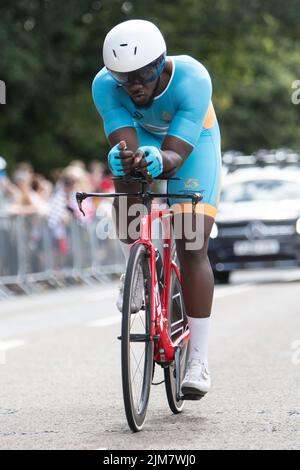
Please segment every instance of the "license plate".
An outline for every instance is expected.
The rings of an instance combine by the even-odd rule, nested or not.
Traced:
[[[276,240],[258,240],[254,241],[245,241],[235,242],[234,247],[234,254],[238,256],[248,256],[267,255],[278,254],[280,250],[280,243]]]

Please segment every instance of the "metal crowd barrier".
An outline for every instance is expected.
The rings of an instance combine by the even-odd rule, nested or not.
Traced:
[[[109,280],[112,275],[118,275],[124,271],[124,258],[117,239],[100,239],[97,235],[97,226],[100,221],[99,217],[89,223],[84,223],[73,218],[64,228],[64,235],[62,239],[57,238],[55,231],[50,228],[47,218],[35,215],[31,216],[0,216],[0,297],[6,297],[14,291],[10,288],[14,285],[26,293],[40,290],[39,284],[44,283],[61,286],[70,284],[72,280],[89,284]]]

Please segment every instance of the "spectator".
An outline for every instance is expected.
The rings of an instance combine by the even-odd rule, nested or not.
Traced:
[[[0,213],[4,213],[7,212],[7,206],[9,194],[8,193],[8,180],[6,172],[6,162],[3,157],[0,157]]]
[[[91,192],[92,188],[90,182],[89,175],[82,167],[74,165],[74,163],[68,167],[64,170],[63,175],[63,179],[67,196],[68,204],[68,209],[72,212],[74,217],[82,220],[82,215],[78,208],[75,196],[76,191]],[[86,216],[85,221],[87,222],[93,219],[94,215],[93,202],[91,199],[85,200],[85,210]]]
[[[54,186],[55,188],[56,186],[62,177],[63,171],[63,169],[61,168],[56,168],[52,170],[51,169],[50,175],[51,181]]]
[[[70,162],[69,167],[77,167],[84,171],[86,171],[86,166],[84,162],[80,160],[72,160],[74,161]]]
[[[0,213],[13,213],[16,201],[19,196],[19,192],[18,188],[14,185],[12,183],[8,177],[6,171],[6,162],[4,158],[0,156]]]
[[[32,187],[33,177],[33,172],[30,171],[23,166],[19,166],[19,169],[16,170],[13,175],[13,179],[14,183],[18,189],[15,202],[10,208],[10,212],[16,215],[30,215],[35,214],[46,215],[48,211],[48,206],[47,201],[42,198],[38,193],[34,191]]]
[[[99,203],[97,207],[97,216],[100,217],[104,216],[105,217],[111,217],[112,215],[112,206],[114,198],[110,198],[107,197],[98,199]],[[104,193],[113,193],[116,191],[115,190],[111,174],[109,170],[108,169],[104,169],[104,171],[102,179],[99,185],[99,187],[98,191]]]
[[[51,228],[54,237],[58,244],[59,248],[61,254],[68,254],[69,248],[67,230],[68,225],[73,218],[80,219],[81,221],[88,222],[92,221],[94,217],[94,208],[92,202],[90,199],[86,201],[85,208],[86,217],[84,220],[78,208],[75,196],[75,191],[89,191],[90,189],[88,175],[82,167],[71,165],[64,170],[60,179],[57,183],[53,194],[50,201],[49,227]]]
[[[50,198],[52,193],[53,187],[53,185],[41,175],[37,174],[34,174],[32,182],[32,188],[35,193],[43,200],[47,202]]]
[[[111,172],[107,169],[109,168],[105,168],[102,181],[100,185],[100,191],[106,193],[111,193],[115,192],[115,190],[113,182]]]
[[[26,162],[20,162],[17,166],[17,170],[25,173],[28,174],[28,177],[33,178],[34,172],[33,168],[31,164]]]
[[[89,167],[90,177],[91,190],[94,192],[98,192],[101,190],[101,186],[104,176],[105,167],[104,164],[96,160],[95,160],[90,163]]]

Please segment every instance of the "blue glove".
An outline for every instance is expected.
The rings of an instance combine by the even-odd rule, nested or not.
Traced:
[[[125,174],[121,161],[120,156],[120,151],[119,144],[116,144],[110,151],[108,155],[108,165],[111,171],[114,176],[124,176]]]
[[[163,171],[163,159],[161,154],[158,148],[153,146],[143,146],[138,149],[144,153],[144,157],[149,164],[147,167],[147,169],[151,176],[155,178],[156,177],[160,175]]]

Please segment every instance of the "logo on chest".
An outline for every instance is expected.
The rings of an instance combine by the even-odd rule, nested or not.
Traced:
[[[139,111],[135,111],[133,114],[133,117],[138,120],[142,119],[144,117]]]

